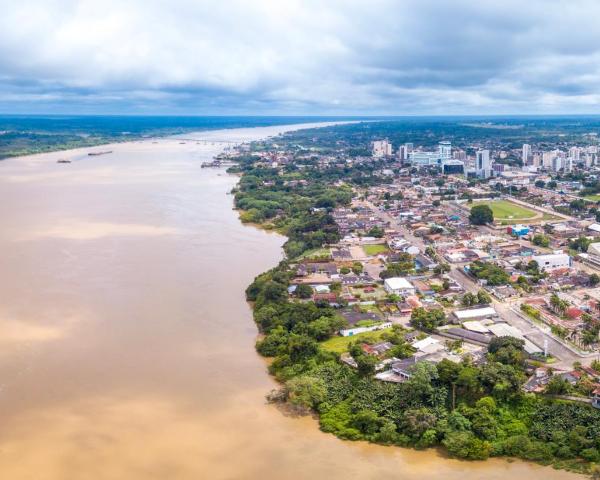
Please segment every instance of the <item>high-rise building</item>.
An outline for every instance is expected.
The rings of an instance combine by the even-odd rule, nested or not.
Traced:
[[[405,144],[400,146],[398,150],[398,156],[399,160],[403,161],[403,162],[408,160],[409,159],[409,155],[413,150],[413,144],[411,143],[407,143]]]
[[[479,177],[485,178],[489,178],[491,175],[491,165],[490,154],[489,150],[480,150],[476,152],[476,170]]]
[[[380,158],[386,156],[392,156],[392,145],[389,141],[385,140],[381,140],[379,141],[373,141],[373,148],[372,153],[373,157]]]
[[[571,173],[573,169],[573,166],[574,158],[570,156],[569,157],[565,159],[565,162],[563,166],[565,172],[567,173]]]
[[[467,160],[467,156],[465,151],[463,150],[453,150],[452,155],[454,159],[458,160],[463,161],[463,162]]]
[[[522,151],[522,161],[523,165],[529,165],[530,163],[530,159],[532,158],[532,154],[531,145],[527,144],[523,144]]]
[[[592,154],[588,153],[587,153],[585,154],[584,155],[584,163],[587,168],[591,167],[594,161],[594,158]]]
[[[560,171],[563,167],[563,159],[559,156],[555,156],[552,160],[552,170],[556,172]]]
[[[568,153],[568,157],[572,159],[574,163],[578,163],[580,159],[580,148],[575,146],[570,148]]]
[[[552,169],[554,160],[558,155],[556,150],[553,151],[543,152],[542,157],[542,167],[546,168],[547,169]]]
[[[439,142],[438,147],[439,156],[443,164],[443,162],[452,158],[452,151],[451,142],[447,141],[443,141]]]

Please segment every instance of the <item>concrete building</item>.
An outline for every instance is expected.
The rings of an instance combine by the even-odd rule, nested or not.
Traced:
[[[453,315],[458,323],[461,323],[467,321],[479,320],[488,319],[494,318],[498,316],[494,308],[487,306],[489,307],[473,308],[475,309],[458,310],[453,312]]]
[[[447,141],[439,142],[437,151],[413,151],[409,153],[409,161],[414,166],[443,166],[444,162],[452,161],[452,150],[451,143]]]
[[[489,150],[481,150],[476,152],[476,172],[479,177],[488,179],[491,175],[492,170],[491,165],[490,154]]]
[[[463,150],[453,150],[452,155],[454,159],[459,160],[465,162],[467,159],[467,155],[465,151]]]
[[[522,159],[523,165],[529,165],[531,160],[532,160],[532,154],[531,145],[527,144],[523,144],[522,151]]]
[[[398,159],[403,162],[405,162],[409,160],[409,156],[411,152],[412,152],[414,148],[412,143],[407,143],[403,145],[402,145],[398,148],[397,155]]]
[[[507,233],[520,237],[526,235],[530,232],[530,227],[525,225],[519,224],[516,225],[508,226],[507,229]]]
[[[404,161],[408,160],[408,156],[409,152],[407,150],[405,145],[401,145],[398,149],[397,154],[397,158],[402,162],[406,162]]]
[[[452,159],[452,151],[451,142],[447,141],[441,141],[438,145],[438,149],[439,157],[442,163],[445,161]]]
[[[538,263],[539,269],[545,271],[549,271],[561,268],[571,268],[571,258],[568,254],[561,252],[556,252],[552,254],[538,255],[531,256],[531,258]]]
[[[427,166],[440,165],[440,161],[439,152],[426,152],[414,151],[409,154],[409,160],[412,166]]]
[[[392,145],[389,141],[385,140],[378,141],[373,141],[373,148],[372,153],[373,157],[379,158],[392,155]]]
[[[587,259],[591,262],[599,266],[600,266],[600,243],[598,243],[594,242],[589,245],[587,252],[587,254],[581,254],[581,256],[586,255]]]
[[[542,155],[542,167],[543,167],[547,169],[552,169],[553,167],[553,163],[554,159],[558,156],[558,152],[555,150],[551,151],[545,152]]]
[[[465,174],[465,169],[464,162],[459,160],[454,159],[450,159],[442,162],[442,170],[443,174]]]
[[[563,160],[561,157],[557,156],[555,156],[552,160],[552,169],[555,173],[556,172],[560,171],[563,167]]]
[[[568,157],[572,159],[574,163],[578,163],[580,160],[580,148],[578,147],[571,147],[568,153]]]
[[[415,288],[406,278],[402,277],[394,277],[385,279],[384,284],[384,288],[387,292],[391,294],[395,294],[406,297],[408,296],[415,295]]]
[[[573,170],[573,165],[575,161],[574,158],[569,156],[569,157],[565,159],[563,166],[564,171],[567,173],[571,173]]]

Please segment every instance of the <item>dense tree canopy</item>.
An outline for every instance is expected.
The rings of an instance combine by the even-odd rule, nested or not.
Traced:
[[[469,216],[469,221],[474,225],[483,225],[491,223],[494,221],[494,217],[492,209],[487,205],[476,205],[471,208]]]

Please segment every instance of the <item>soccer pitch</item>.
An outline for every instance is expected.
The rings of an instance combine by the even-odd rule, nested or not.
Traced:
[[[499,221],[506,220],[529,220],[537,217],[541,217],[542,215],[535,211],[521,206],[506,200],[494,200],[496,201],[474,202],[472,206],[479,205],[487,205],[491,208],[494,215],[494,219]]]

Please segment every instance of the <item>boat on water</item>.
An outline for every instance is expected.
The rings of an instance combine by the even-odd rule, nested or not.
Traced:
[[[219,160],[213,160],[212,162],[208,162],[202,163],[201,168],[207,168],[220,167],[222,166],[222,162]]]
[[[102,151],[98,152],[88,152],[88,156],[98,156],[103,155],[110,154],[113,152],[111,151]]]

